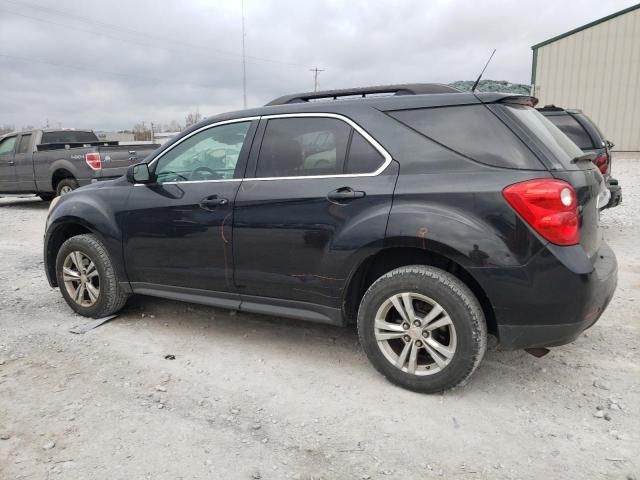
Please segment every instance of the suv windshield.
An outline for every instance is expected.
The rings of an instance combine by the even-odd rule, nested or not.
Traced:
[[[573,169],[571,162],[574,158],[583,155],[582,150],[557,127],[535,109],[527,106],[507,104],[499,106],[518,121],[541,147],[546,147],[554,159],[560,162],[565,169]]]
[[[78,131],[68,130],[66,131],[43,132],[41,143],[45,144],[58,143],[85,143],[98,142],[99,140],[93,131]]]

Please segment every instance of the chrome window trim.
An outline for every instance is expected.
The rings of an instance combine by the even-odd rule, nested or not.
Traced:
[[[384,160],[383,164],[373,172],[352,174],[319,175],[276,177],[258,177],[208,180],[163,182],[162,185],[193,183],[215,183],[226,182],[282,180],[305,179],[344,178],[373,177],[379,175],[388,167],[392,160],[392,157],[382,145],[357,123],[348,117],[341,114],[318,112],[309,112],[306,113],[273,114],[269,115],[245,117],[222,121],[204,126],[192,132],[175,143],[165,150],[161,152],[148,164],[150,167],[168,152],[181,143],[196,134],[215,127],[227,124],[266,119],[291,118],[332,118],[340,120],[346,123],[365,138],[366,141],[383,156]],[[134,184],[134,186],[144,186],[147,184]]]
[[[249,121],[259,120],[261,116],[253,116],[251,117],[246,117],[222,121],[207,125],[200,128],[192,132],[161,152],[152,160],[148,163],[149,167],[150,167],[167,153],[180,144],[184,141],[201,132],[219,126],[228,124],[245,122]],[[222,181],[227,181],[231,179],[229,179]],[[184,183],[183,181],[178,183]]]
[[[258,177],[244,178],[243,181],[259,181],[282,180],[305,179],[346,178],[371,177],[377,176],[381,173],[388,167],[392,160],[391,156],[370,134],[354,121],[344,115],[333,113],[309,112],[307,113],[301,113],[279,114],[266,115],[259,117],[262,119],[293,118],[302,118],[306,117],[317,118],[334,118],[345,122],[364,137],[366,141],[372,145],[384,158],[384,162],[379,168],[372,172],[367,173],[349,174],[319,175],[299,176],[273,177]]]

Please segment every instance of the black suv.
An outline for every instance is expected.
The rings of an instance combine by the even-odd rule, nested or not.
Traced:
[[[593,155],[592,160],[601,172],[604,178],[611,195],[609,202],[601,208],[610,208],[618,206],[622,201],[622,190],[617,179],[611,178],[612,166],[611,149],[615,146],[612,142],[606,139],[598,127],[588,116],[578,109],[565,109],[551,104],[537,109],[564,133],[584,152]]]
[[[340,325],[356,322],[362,346],[374,366],[391,381],[416,391],[434,392],[457,386],[470,376],[484,356],[488,334],[495,335],[503,349],[556,346],[570,342],[599,318],[616,290],[617,260],[600,233],[598,204],[606,191],[601,174],[572,141],[534,109],[536,98],[492,93],[460,93],[443,85],[419,84],[283,96],[264,107],[211,117],[181,134],[119,179],[83,187],[51,203],[44,241],[45,270],[51,286],[58,286],[69,305],[81,315],[99,317],[119,311],[132,292],[238,310]]]

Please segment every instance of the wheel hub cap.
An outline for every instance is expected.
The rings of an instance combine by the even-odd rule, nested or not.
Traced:
[[[84,307],[92,307],[97,301],[100,294],[100,282],[99,273],[95,264],[88,255],[79,251],[73,251],[67,255],[63,263],[63,282],[68,294],[75,303]]]
[[[387,360],[397,368],[404,372],[416,375],[430,375],[439,372],[448,366],[456,353],[457,341],[455,326],[445,309],[430,297],[413,292],[404,292],[392,296],[383,302],[376,313],[375,326],[375,335],[378,346]]]

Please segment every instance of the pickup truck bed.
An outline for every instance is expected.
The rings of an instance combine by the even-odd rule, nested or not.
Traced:
[[[33,130],[10,134],[0,137],[0,194],[16,194],[33,193],[39,195],[44,199],[67,193],[75,188],[100,180],[122,176],[130,165],[140,162],[159,146],[151,144],[121,145],[116,142],[101,142],[92,131],[60,130]]]

